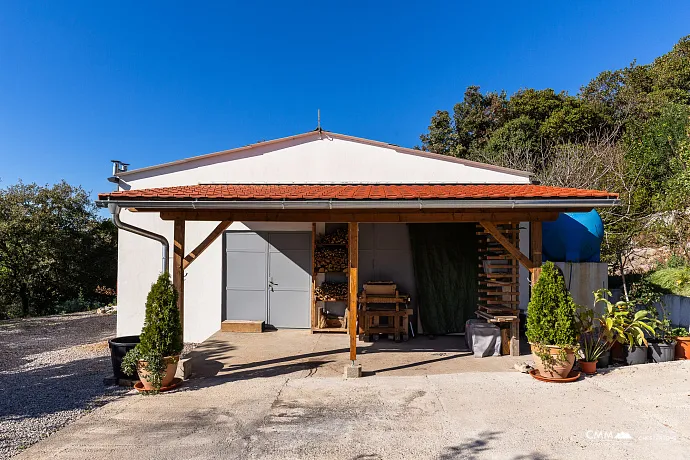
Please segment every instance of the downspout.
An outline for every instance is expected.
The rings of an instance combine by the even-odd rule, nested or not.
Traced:
[[[161,243],[162,247],[162,273],[168,273],[169,267],[169,243],[165,236],[151,232],[147,230],[121,221],[119,215],[121,207],[116,204],[109,202],[108,207],[112,215],[112,219],[115,226],[119,229],[126,231],[148,238],[155,240]]]

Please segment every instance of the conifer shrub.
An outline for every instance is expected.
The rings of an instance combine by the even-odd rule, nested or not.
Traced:
[[[147,297],[146,306],[145,321],[139,344],[125,355],[122,362],[122,370],[128,375],[134,376],[141,361],[147,363],[141,368],[150,373],[149,379],[154,388],[159,389],[162,378],[166,368],[165,358],[179,355],[183,348],[183,336],[179,313],[177,305],[178,295],[167,273],[163,273],[153,285]]]
[[[544,346],[549,345],[555,346],[565,349],[576,349],[578,345],[578,337],[579,331],[576,320],[576,314],[577,306],[567,288],[561,270],[552,262],[546,262],[542,267],[541,273],[532,293],[532,297],[528,305],[527,316],[526,334],[529,341],[536,349],[536,353],[546,361],[550,359],[547,355],[548,351]],[[565,350],[563,354],[565,359]]]

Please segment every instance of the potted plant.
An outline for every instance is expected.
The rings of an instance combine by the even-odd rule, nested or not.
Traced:
[[[657,363],[662,362],[673,361],[675,358],[675,354],[676,342],[668,319],[659,321],[657,329],[656,338],[649,341],[649,357],[651,361]]]
[[[526,334],[531,346],[535,361],[535,367],[541,376],[559,379],[567,378],[573,366],[575,359],[575,351],[579,347],[577,339],[576,306],[566,286],[562,273],[552,262],[546,262],[542,267],[541,273],[533,291],[532,297],[528,305],[527,324]]]
[[[600,320],[604,337],[613,347],[614,341],[627,347],[626,363],[631,364],[641,364],[647,362],[647,341],[646,334],[654,336],[658,321],[647,309],[636,310],[634,302],[619,301],[614,304],[607,299],[611,296],[610,291],[603,289],[594,292],[596,304],[601,302],[605,304],[605,310]]]
[[[580,331],[580,348],[578,362],[581,370],[587,374],[592,375],[596,373],[596,369],[601,359],[606,356],[606,366],[608,366],[608,354],[610,347],[609,343],[598,329],[601,323],[600,319],[593,309],[580,306],[577,310],[576,319],[577,324]]]
[[[156,392],[169,385],[174,379],[180,354],[183,348],[182,331],[177,303],[178,295],[167,273],[163,273],[153,285],[147,297],[146,306],[145,321],[139,343],[126,354],[122,362],[122,370],[128,375],[133,375],[137,372],[143,386],[144,390]]]
[[[609,352],[609,343],[599,334],[593,332],[582,335],[582,342],[580,352],[582,359],[578,359],[581,370],[587,374],[591,375],[596,374],[597,365],[600,358]]]
[[[682,327],[679,327],[672,329],[671,334],[676,340],[675,355],[675,359],[683,360],[690,359],[690,331],[687,329]]]

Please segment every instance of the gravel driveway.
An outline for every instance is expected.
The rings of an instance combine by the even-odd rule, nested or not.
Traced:
[[[90,312],[0,322],[0,459],[6,459],[71,422],[93,408],[105,404],[125,392],[121,388],[104,386],[103,378],[112,375],[107,339],[114,337],[116,328],[116,317],[112,315],[100,315]]]

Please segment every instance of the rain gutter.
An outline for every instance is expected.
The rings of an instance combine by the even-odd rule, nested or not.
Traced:
[[[433,199],[391,200],[387,199],[349,200],[211,200],[204,199],[182,200],[167,200],[163,199],[153,200],[109,198],[105,200],[98,200],[97,205],[101,207],[111,206],[115,204],[119,207],[143,209],[175,209],[194,210],[217,209],[298,210],[317,210],[326,209],[330,210],[361,209],[480,209],[561,208],[580,208],[612,207],[620,204],[619,199],[607,198],[559,199],[503,199],[489,200],[481,199],[475,200]]]
[[[166,237],[147,230],[121,221],[119,215],[122,206],[118,203],[110,202],[107,206],[112,215],[112,219],[115,226],[119,229],[126,231],[148,238],[155,240],[161,243],[162,249],[162,273],[167,273],[169,265],[169,243]],[[97,203],[100,207],[104,207],[101,203]]]

